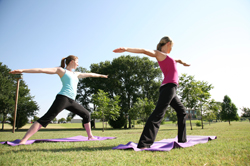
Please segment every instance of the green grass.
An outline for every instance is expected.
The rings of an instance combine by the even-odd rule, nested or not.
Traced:
[[[92,131],[95,136],[106,136],[117,137],[117,139],[112,140],[85,142],[70,142],[48,143],[37,143],[29,145],[12,147],[7,145],[0,145],[0,165],[50,165],[103,165],[107,166],[112,165],[173,165],[195,165],[200,166],[207,165],[250,165],[250,122],[232,122],[230,126],[229,126],[228,122],[219,122],[217,123],[212,123],[211,125],[205,124],[204,129],[194,126],[192,131],[188,125],[187,130],[187,135],[215,135],[219,138],[204,144],[200,144],[187,148],[174,149],[168,152],[154,152],[148,151],[136,152],[132,150],[112,150],[112,148],[120,144],[125,144],[132,141],[137,143],[142,131],[142,126],[138,126],[134,129],[126,129],[116,130],[109,128],[102,132],[102,124],[98,123],[97,126],[98,128]],[[80,135],[86,136],[86,132],[81,129],[81,124],[50,124],[47,129],[42,129],[30,138],[33,139],[38,139],[57,138],[70,137]],[[172,124],[163,124],[160,129],[157,136],[156,141],[163,139],[172,138],[176,137],[177,131],[176,125]],[[11,133],[11,129],[5,130],[0,132],[0,141],[9,141],[22,138],[30,124],[23,129],[14,133]]]

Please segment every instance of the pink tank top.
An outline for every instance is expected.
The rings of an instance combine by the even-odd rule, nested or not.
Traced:
[[[178,85],[178,74],[176,65],[176,61],[170,57],[168,56],[162,61],[158,61],[158,63],[164,75],[164,79],[161,85],[161,86],[166,84],[169,83],[173,83],[177,85]]]

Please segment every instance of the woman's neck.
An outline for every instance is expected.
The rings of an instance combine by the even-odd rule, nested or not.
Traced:
[[[66,68],[67,70],[72,72],[72,69],[74,69],[68,66]]]

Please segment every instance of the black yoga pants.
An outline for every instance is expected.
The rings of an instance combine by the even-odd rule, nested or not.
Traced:
[[[186,142],[186,117],[185,119],[186,114],[186,110],[185,108],[179,99],[176,94],[177,86],[178,85],[171,83],[169,83],[164,85],[160,88],[160,93],[158,101],[155,109],[148,119],[146,123],[138,144],[138,148],[148,148],[152,145],[155,140],[158,131],[162,120],[164,117],[166,110],[169,104],[177,113],[178,121],[178,142]]]
[[[83,107],[75,101],[63,95],[57,95],[55,100],[50,108],[44,116],[37,120],[39,121],[36,122],[40,123],[43,127],[45,127],[59,114],[62,110],[66,109],[78,115],[83,118],[83,122],[86,123],[90,122],[90,116],[88,111]]]

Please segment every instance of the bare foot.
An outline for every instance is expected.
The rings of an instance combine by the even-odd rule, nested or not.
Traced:
[[[93,136],[89,137],[88,136],[88,140],[95,140],[98,139]]]
[[[26,141],[20,141],[19,144],[21,145],[25,145],[26,143]]]
[[[141,148],[138,149],[144,150],[148,148],[146,147],[143,147]]]

